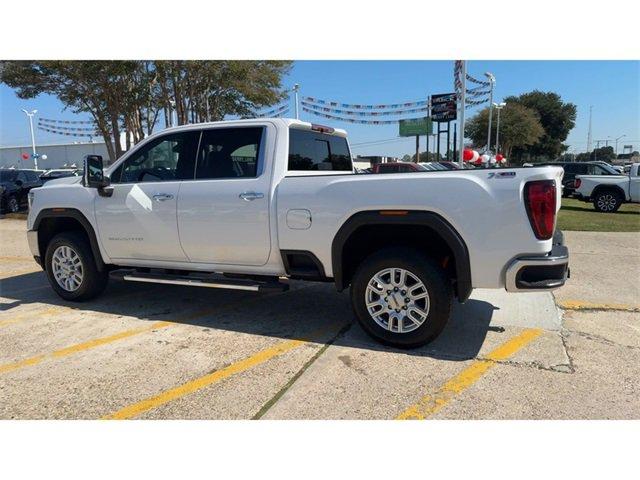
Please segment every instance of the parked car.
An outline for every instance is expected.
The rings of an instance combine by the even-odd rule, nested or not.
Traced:
[[[43,183],[45,183],[50,180],[72,176],[79,176],[80,174],[79,169],[52,169],[46,171],[39,176]]]
[[[575,190],[575,186],[574,183],[576,175],[619,175],[620,173],[604,162],[551,162],[540,164],[540,166],[561,166],[564,170],[564,176],[562,181],[563,189],[563,196],[568,197],[574,194]]]
[[[461,167],[460,166],[457,162],[449,161],[440,161],[442,162],[438,162],[447,169],[450,170],[457,170],[465,168],[463,167],[465,166]]]
[[[420,172],[425,172],[433,169],[427,168],[423,165],[412,162],[389,162],[387,163],[380,163],[373,165],[372,169],[372,173],[397,173]]]
[[[595,209],[600,212],[610,213],[616,212],[623,203],[640,203],[640,163],[635,163],[632,166],[628,175],[611,176],[593,175],[577,175],[575,182],[576,191],[574,196],[580,200],[593,202]]]
[[[446,171],[450,169],[443,165],[439,162],[421,162],[417,164],[420,165],[431,171]]]
[[[441,332],[451,315],[453,298],[466,302],[473,288],[493,288],[516,292],[551,290],[564,285],[568,272],[568,251],[555,227],[560,195],[561,168],[452,171],[440,176],[419,170],[409,175],[359,175],[354,172],[345,131],[295,120],[278,118],[229,121],[174,127],[147,137],[105,170],[99,156],[86,156],[83,177],[62,178],[32,191],[27,237],[33,256],[43,268],[54,291],[66,301],[85,301],[102,293],[110,276],[126,281],[256,291],[288,288],[287,278],[333,282],[339,292],[351,286],[351,300],[357,319],[368,334],[385,344],[409,348],[429,342]]]
[[[36,187],[40,187],[42,183],[36,171],[23,169],[0,169],[0,211],[13,213],[17,212],[22,208],[26,208],[28,204],[28,194],[31,189]]]

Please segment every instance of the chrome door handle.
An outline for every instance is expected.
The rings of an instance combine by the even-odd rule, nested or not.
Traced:
[[[252,201],[256,199],[260,199],[264,198],[264,194],[259,192],[255,192],[249,191],[248,192],[244,192],[239,195],[239,199],[240,198],[246,201]]]
[[[168,194],[163,193],[159,194],[153,195],[154,200],[159,202],[169,200],[174,198],[172,194]]]

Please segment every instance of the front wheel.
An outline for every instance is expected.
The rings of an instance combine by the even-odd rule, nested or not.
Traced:
[[[49,243],[46,250],[45,267],[49,282],[58,295],[66,300],[75,301],[83,301],[93,298],[102,293],[108,283],[108,272],[98,270],[90,246],[86,237],[78,232],[65,232],[55,236]]]
[[[381,250],[369,256],[359,267],[353,278],[351,289],[351,297],[353,309],[360,324],[366,333],[381,343],[400,348],[413,348],[421,346],[435,339],[444,328],[450,316],[453,293],[451,283],[444,270],[437,265],[431,259],[414,249],[397,247]]]
[[[593,201],[594,207],[598,212],[609,213],[613,213],[617,211],[622,203],[622,200],[617,192],[611,191],[604,191],[597,193]]]

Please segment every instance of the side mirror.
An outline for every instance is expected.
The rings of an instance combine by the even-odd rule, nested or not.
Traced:
[[[102,196],[111,196],[112,192],[112,189],[106,189],[110,184],[110,179],[104,175],[103,162],[101,155],[85,155],[84,162],[83,183],[86,187],[98,189],[98,193]]]
[[[84,159],[84,175],[83,182],[86,187],[93,188],[101,188],[109,185],[109,180],[105,177],[103,169],[103,161],[101,155],[86,155]]]

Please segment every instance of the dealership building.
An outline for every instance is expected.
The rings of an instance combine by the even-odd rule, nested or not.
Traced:
[[[75,166],[81,167],[85,155],[92,154],[100,155],[107,160],[109,156],[104,142],[76,142],[72,143],[44,145],[36,145],[36,151],[39,156],[46,155],[46,159],[38,158],[38,169],[43,170]],[[31,144],[23,146],[6,146],[0,147],[0,168],[22,168],[31,169],[35,167],[34,162],[31,156],[32,152]]]

